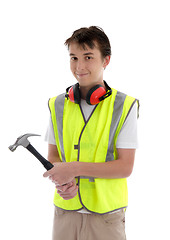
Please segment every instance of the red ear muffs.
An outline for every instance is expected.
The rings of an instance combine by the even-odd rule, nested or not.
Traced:
[[[86,98],[86,102],[90,105],[94,105],[98,104],[101,100],[100,101],[101,97],[103,97],[106,93],[106,92],[105,88],[101,85],[97,85],[93,87],[92,87],[87,94]]]
[[[70,101],[75,103],[78,104],[80,103],[81,97],[79,89],[79,84],[78,83],[74,85],[66,90],[68,92],[67,97],[69,97]]]
[[[112,89],[108,86],[106,82],[104,80],[104,83],[107,89],[107,92],[105,89],[102,85],[97,85],[91,88],[87,94],[86,98],[86,102],[90,105],[95,105],[99,103],[101,101],[108,97],[112,94]],[[68,99],[69,98],[71,102],[73,102],[77,104],[79,104],[81,100],[81,94],[79,88],[79,83],[76,84],[66,89],[66,93],[65,97]]]

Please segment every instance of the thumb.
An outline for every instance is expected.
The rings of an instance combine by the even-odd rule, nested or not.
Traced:
[[[47,177],[51,176],[51,170],[47,171],[43,174],[43,177]]]

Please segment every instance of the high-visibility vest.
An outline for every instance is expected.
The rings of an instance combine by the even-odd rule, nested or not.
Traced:
[[[76,104],[65,98],[65,94],[62,94],[49,100],[49,104],[55,137],[57,147],[61,161],[66,162],[74,162],[72,161],[84,162],[101,163],[111,161],[116,161],[118,157],[116,146],[117,138],[122,127],[129,113],[136,101],[138,102],[138,100],[114,89],[112,89],[112,95],[96,105],[89,118],[86,120],[80,105]],[[127,182],[126,178],[116,179],[108,179],[78,176],[77,183],[79,187],[77,196],[69,200],[65,200],[57,194],[57,189],[55,192],[54,199],[54,203],[56,206],[65,210],[72,210],[77,211],[83,208],[87,209],[90,212],[103,214],[127,207],[128,203],[128,195]]]

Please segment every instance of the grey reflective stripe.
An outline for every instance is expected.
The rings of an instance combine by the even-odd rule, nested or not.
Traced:
[[[92,177],[84,176],[80,176],[80,179],[89,179],[89,182],[95,182],[94,178],[95,179],[96,178]]]
[[[109,138],[108,148],[106,158],[105,160],[106,162],[114,160],[114,154],[113,156],[114,150],[114,139],[117,128],[123,111],[123,107],[126,96],[125,94],[118,91],[116,95],[115,101],[114,104],[114,108],[113,112],[111,125],[110,129]]]
[[[128,117],[130,112],[134,105],[137,100],[138,99],[135,99],[130,108],[126,117],[124,121],[125,122],[127,118]],[[137,112],[137,116],[138,118],[138,114]]]
[[[63,162],[66,162],[64,150],[63,137],[63,116],[64,106],[65,98],[65,94],[62,94],[58,96],[55,101],[55,112],[57,123],[58,134],[60,145],[60,147],[62,159]]]

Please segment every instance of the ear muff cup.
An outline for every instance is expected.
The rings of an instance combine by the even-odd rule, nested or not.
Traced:
[[[79,89],[79,84],[78,83],[74,85],[68,90],[68,95],[71,102],[73,102],[77,104],[79,104],[81,100],[81,97]]]
[[[106,92],[105,88],[101,85],[97,85],[93,87],[92,87],[87,94],[86,98],[86,102],[90,105],[94,105],[98,104],[101,100],[100,99],[102,96],[106,94]]]

